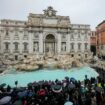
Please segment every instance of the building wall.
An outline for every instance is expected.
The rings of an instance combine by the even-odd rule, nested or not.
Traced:
[[[91,34],[90,39],[91,45],[95,45],[96,47],[97,43],[96,31],[91,31]]]
[[[104,21],[100,23],[96,28],[97,42],[97,54],[100,56],[105,56],[105,21]]]
[[[93,54],[93,56],[96,55],[96,50],[97,52],[96,46],[97,48],[97,40],[96,31],[91,31],[90,41],[91,47],[91,51]]]
[[[62,54],[72,54],[81,55],[82,57],[87,56],[87,57],[90,56],[91,52],[90,51],[90,36],[91,34],[90,27],[89,25],[77,24],[71,24],[70,21],[69,17],[57,16],[48,16],[41,14],[42,15],[34,14],[29,14],[28,21],[2,20],[1,19],[0,30],[0,50],[1,56],[2,58],[21,59],[27,56],[32,55],[44,55],[46,54],[45,49],[46,45],[45,44],[46,36],[49,35],[49,34],[54,36],[56,42],[55,51],[55,55]],[[53,10],[52,11],[53,13]]]

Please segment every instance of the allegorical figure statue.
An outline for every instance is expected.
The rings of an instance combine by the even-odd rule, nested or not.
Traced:
[[[56,16],[56,12],[58,11],[56,11],[50,6],[46,9],[48,10],[44,10],[44,15],[47,16],[51,17],[52,16]]]

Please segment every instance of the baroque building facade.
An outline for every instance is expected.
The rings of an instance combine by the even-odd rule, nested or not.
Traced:
[[[93,54],[94,57],[96,55],[97,47],[96,48],[97,44],[97,40],[96,31],[91,31],[90,42],[91,48],[90,46],[91,51]]]
[[[1,58],[11,58],[16,60],[21,59],[30,55],[38,55],[43,56],[48,54],[49,53],[50,53],[54,55],[61,55],[70,54],[72,57],[76,55],[87,58],[91,54],[90,49],[90,33],[91,35],[90,25],[82,24],[71,24],[69,17],[70,16],[62,16],[56,15],[56,12],[58,12],[51,7],[48,7],[44,12],[43,14],[34,14],[30,13],[27,21],[9,20],[6,19],[0,20],[0,54]]]
[[[105,59],[105,20],[103,21],[99,24],[97,25],[96,29],[97,43],[97,54],[100,58],[101,57]]]

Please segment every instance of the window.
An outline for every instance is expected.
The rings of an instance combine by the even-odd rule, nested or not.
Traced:
[[[17,31],[15,31],[14,41],[15,40],[19,40],[19,36]]]
[[[4,33],[4,30],[2,28],[1,33]]]
[[[103,44],[102,46],[101,44],[101,50],[105,49],[104,48]]]
[[[21,30],[18,32],[23,33],[23,31]]]
[[[5,59],[8,59],[8,55],[5,55]]]
[[[27,51],[28,49],[28,43],[27,42],[23,43],[24,45],[24,51]]]
[[[85,40],[87,40],[88,39],[87,34],[85,34],[84,39]]]
[[[38,39],[39,38],[38,34],[35,34],[34,37],[34,39]]]
[[[78,56],[81,56],[81,54],[78,54]]]
[[[85,58],[87,58],[87,54],[85,54]]]
[[[74,50],[74,43],[71,43],[71,50]]]
[[[9,32],[10,31],[6,30],[5,37],[5,39],[9,39]]]
[[[7,42],[5,45],[5,49],[8,50],[9,48],[9,44]]]
[[[24,33],[23,40],[28,40],[28,36],[29,35],[25,34]]]
[[[74,40],[74,35],[72,33],[70,39],[73,40]]]
[[[10,22],[6,21],[6,25],[7,24]]]
[[[87,50],[88,44],[89,43],[85,43],[85,50]]]
[[[16,42],[14,44],[14,49],[17,50],[18,50],[18,46],[19,44],[20,43]]]
[[[5,45],[5,50],[9,50],[9,44],[11,43],[6,42]]]
[[[82,39],[81,38],[80,32],[78,35],[78,40]]]
[[[24,38],[22,39],[28,39],[28,35],[26,34],[24,34]]]
[[[10,35],[9,34],[7,29],[6,32],[6,36]]]
[[[10,30],[11,33],[15,32],[13,31],[15,30]]]
[[[15,60],[18,60],[18,55],[15,55]]]
[[[81,43],[78,43],[78,50],[81,50]]]
[[[23,40],[28,40],[28,34],[26,30],[24,33]]]

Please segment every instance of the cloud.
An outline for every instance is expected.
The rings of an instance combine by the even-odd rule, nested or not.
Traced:
[[[30,12],[35,13],[43,13],[43,10],[47,8],[47,7],[51,5],[52,6],[58,11],[57,14],[67,16],[69,16],[72,23],[75,23],[90,24],[93,30],[96,26],[98,24],[105,19],[105,11],[104,13],[105,8],[104,3],[105,5],[105,0],[1,0],[0,3],[0,19],[8,18],[11,19],[26,20],[28,15]]]

